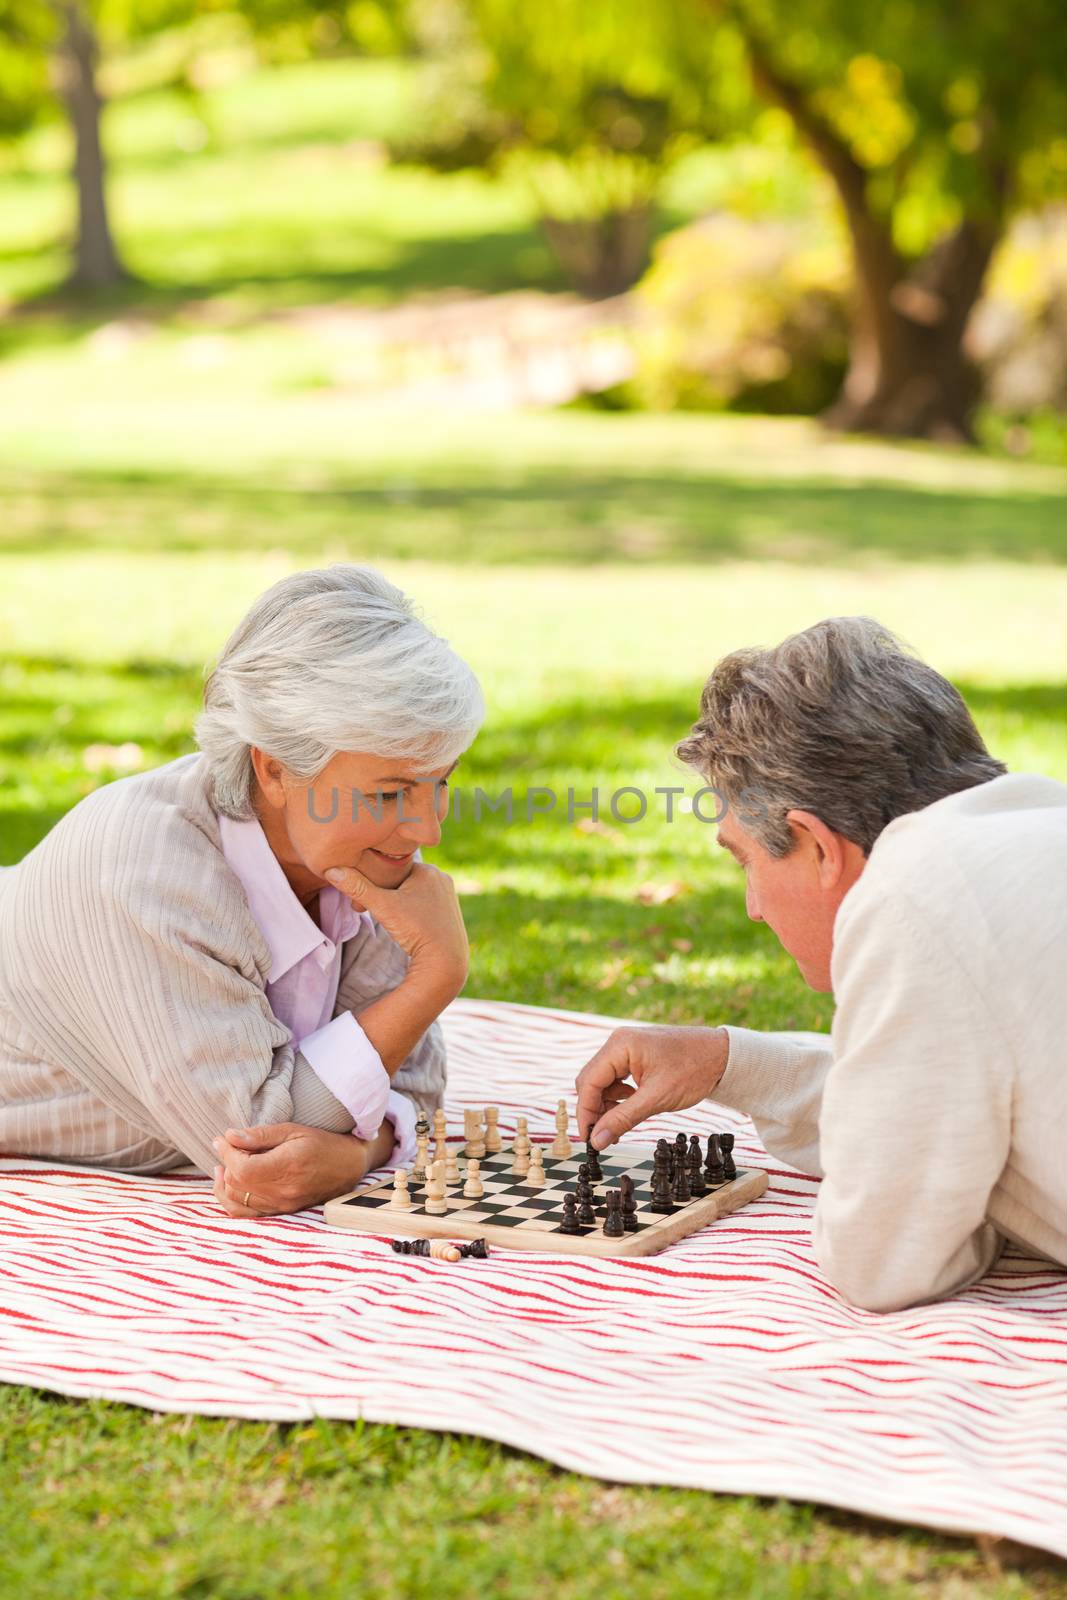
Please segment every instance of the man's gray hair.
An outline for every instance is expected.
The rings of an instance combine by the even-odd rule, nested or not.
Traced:
[[[793,808],[810,812],[868,853],[882,830],[897,817],[1004,774],[1006,767],[990,755],[960,694],[949,681],[908,651],[888,629],[866,617],[829,618],[769,649],[741,649],[720,660],[704,686],[698,722],[677,748],[678,757],[705,775],[750,834],[776,858],[788,854],[794,841],[786,816]]]
[[[204,709],[196,724],[196,738],[210,766],[213,804],[217,810],[238,820],[252,817],[253,773],[250,751],[253,744],[281,762],[296,778],[310,783],[340,751],[364,751],[422,764],[427,769],[450,764],[472,742],[484,717],[483,693],[471,668],[416,615],[412,601],[370,566],[340,565],[298,572],[279,581],[256,601],[231,636],[205,686]]]

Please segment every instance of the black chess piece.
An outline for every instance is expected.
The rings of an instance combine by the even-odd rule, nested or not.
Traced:
[[[569,1192],[564,1195],[563,1202],[563,1215],[558,1229],[561,1234],[574,1236],[579,1235],[581,1231],[577,1217],[575,1196]]]
[[[689,1140],[685,1134],[681,1132],[676,1137],[674,1142],[676,1159],[676,1164],[687,1160]]]
[[[597,1219],[593,1203],[593,1192],[589,1182],[580,1179],[577,1186],[577,1221],[584,1226],[590,1226],[595,1224]]]
[[[720,1186],[726,1181],[719,1136],[715,1134],[708,1135],[707,1154],[705,1164],[705,1178],[709,1188],[716,1188]]]
[[[489,1253],[487,1242],[484,1238],[478,1238],[468,1243],[459,1245],[461,1256],[476,1259],[488,1259]]]
[[[627,1173],[620,1178],[621,1211],[623,1228],[625,1232],[638,1231],[639,1225],[633,1180]]]
[[[698,1136],[694,1134],[690,1140],[687,1162],[690,1192],[693,1198],[700,1198],[706,1195],[707,1187],[703,1172],[703,1154]]]
[[[737,1178],[737,1170],[732,1152],[736,1136],[732,1133],[725,1132],[719,1135],[725,1179],[731,1181]]]
[[[589,1166],[586,1162],[580,1162],[578,1169],[578,1179],[579,1183],[583,1182],[591,1184],[591,1178]]]
[[[687,1204],[691,1200],[692,1196],[689,1180],[687,1159],[683,1159],[679,1152],[676,1156],[674,1178],[672,1188],[672,1197],[675,1203],[681,1205]]]
[[[621,1238],[624,1234],[624,1226],[621,1208],[621,1197],[618,1189],[609,1189],[605,1195],[606,1207],[606,1214],[603,1229],[604,1236],[610,1238]]]
[[[603,1181],[603,1175],[599,1161],[599,1154],[591,1144],[587,1143],[585,1163],[588,1167],[590,1180],[595,1184]]]
[[[673,1184],[674,1162],[674,1146],[668,1142],[664,1137],[657,1141],[654,1154],[655,1158],[662,1158],[667,1168],[669,1179]]]
[[[670,1174],[666,1153],[662,1153],[657,1150],[655,1157],[651,1185],[651,1197],[650,1208],[652,1212],[659,1214],[669,1214],[673,1209]]]

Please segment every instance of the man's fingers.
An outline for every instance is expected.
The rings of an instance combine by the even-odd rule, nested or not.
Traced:
[[[630,1060],[624,1034],[620,1031],[612,1035],[581,1070],[576,1081],[577,1097],[577,1122],[580,1136],[584,1138],[603,1112],[607,1091],[630,1074]]]
[[[602,1149],[613,1143],[642,1122],[654,1115],[662,1108],[656,1104],[654,1097],[647,1089],[639,1088],[606,1111],[599,1117],[589,1136],[589,1142],[597,1149]]]

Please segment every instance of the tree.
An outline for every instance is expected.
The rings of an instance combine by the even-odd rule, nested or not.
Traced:
[[[596,296],[613,295],[635,283],[647,265],[653,208],[666,171],[687,150],[708,137],[721,121],[723,91],[741,67],[736,35],[708,29],[698,8],[672,0],[547,0],[529,7],[507,0],[442,0],[421,12],[424,50],[437,65],[436,89],[431,98],[430,135],[400,153],[438,168],[476,166],[519,173],[533,193],[548,240],[570,277],[583,292]]]
[[[850,234],[855,279],[855,307],[850,369],[829,420],[841,427],[939,439],[968,439],[976,385],[963,340],[991,258],[1012,211],[1067,190],[1067,30],[1060,0],[969,0],[892,0],[877,6],[852,0],[701,0],[706,14],[737,27],[744,39],[756,92],[784,110],[836,187]]]

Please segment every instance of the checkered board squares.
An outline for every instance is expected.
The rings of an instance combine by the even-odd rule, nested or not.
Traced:
[[[331,1225],[392,1237],[486,1238],[491,1245],[557,1253],[620,1256],[638,1256],[653,1253],[758,1197],[766,1189],[766,1174],[761,1169],[739,1170],[736,1179],[704,1197],[676,1207],[672,1214],[662,1215],[651,1211],[652,1150],[646,1146],[620,1145],[599,1156],[604,1179],[594,1187],[598,1222],[574,1236],[559,1233],[564,1194],[575,1189],[584,1150],[564,1160],[544,1153],[545,1185],[534,1189],[510,1172],[513,1156],[510,1147],[480,1161],[484,1195],[479,1200],[463,1198],[462,1183],[448,1187],[446,1214],[432,1216],[425,1211],[425,1183],[410,1182],[411,1209],[403,1210],[392,1207],[392,1178],[363,1191],[343,1196],[326,1204],[325,1219]],[[617,1240],[603,1235],[604,1191],[617,1186],[624,1172],[633,1178],[638,1228]]]

